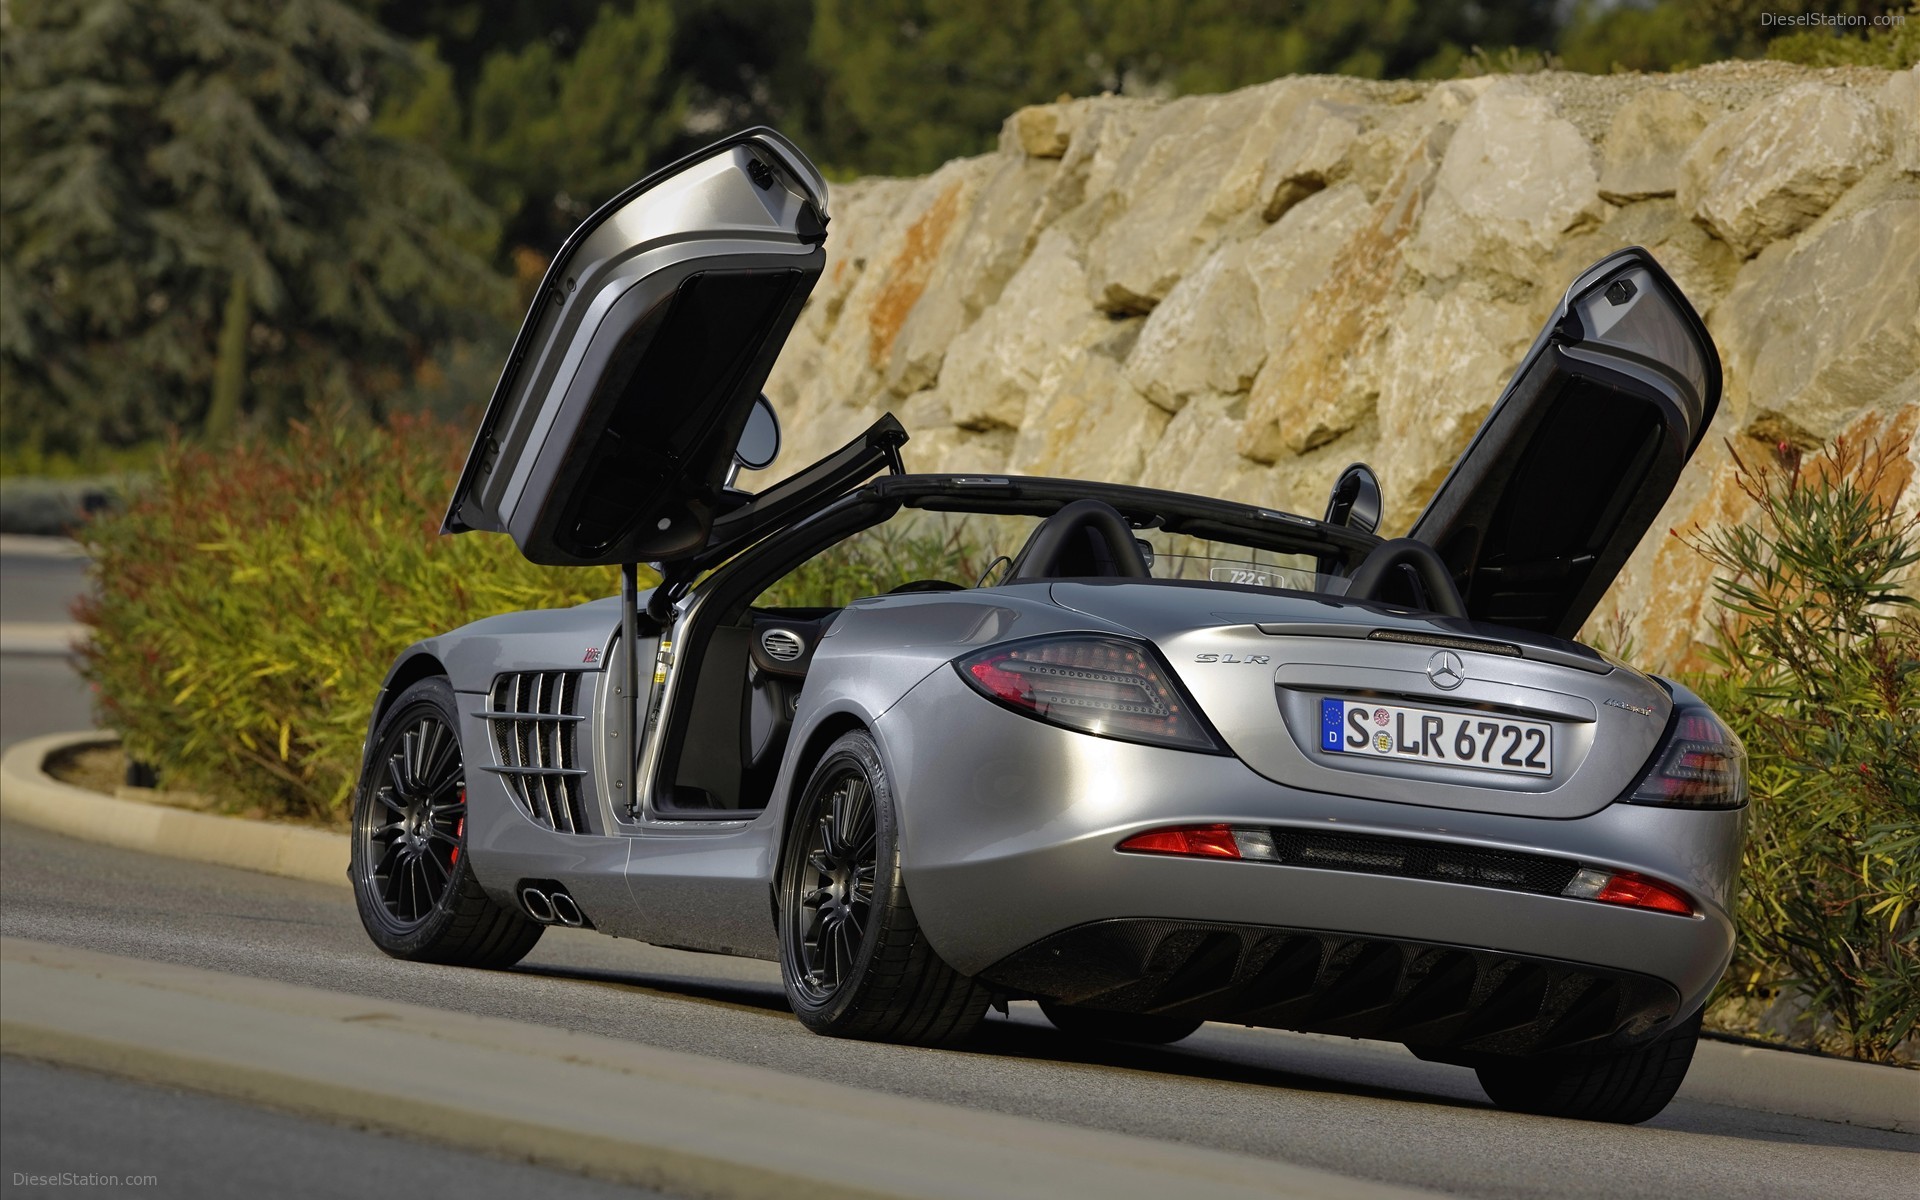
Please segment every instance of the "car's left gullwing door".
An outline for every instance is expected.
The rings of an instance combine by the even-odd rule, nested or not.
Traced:
[[[571,235],[554,260],[511,351],[456,489],[442,531],[488,530],[507,533],[533,562],[559,566],[680,561],[709,549],[716,520],[745,498],[726,489],[734,451],[756,399],[824,264],[828,190],[819,172],[791,142],[764,127],[737,134],[654,173],[602,206]]]
[[[1647,251],[1634,247],[1609,255],[1583,273],[1568,291],[1475,436],[1409,532],[1437,550],[1455,576],[1470,618],[1574,637],[1663,506],[1717,410],[1721,388],[1721,363],[1706,328],[1683,294]]]

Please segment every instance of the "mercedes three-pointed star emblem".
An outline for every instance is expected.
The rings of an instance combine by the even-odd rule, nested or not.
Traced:
[[[1466,680],[1463,661],[1458,654],[1447,650],[1436,651],[1430,658],[1426,668],[1426,673],[1429,679],[1435,686],[1444,690],[1453,690]]]

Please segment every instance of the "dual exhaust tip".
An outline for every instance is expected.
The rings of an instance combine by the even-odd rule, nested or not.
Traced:
[[[541,924],[584,928],[588,922],[575,901],[564,889],[556,888],[551,890],[535,885],[522,886],[520,894],[521,903],[528,915]]]

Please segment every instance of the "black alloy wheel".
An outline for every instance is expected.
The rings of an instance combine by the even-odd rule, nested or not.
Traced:
[[[354,801],[349,873],[363,925],[376,945],[394,958],[498,968],[518,961],[539,938],[543,928],[518,912],[501,907],[488,897],[475,879],[465,853],[468,810],[466,770],[456,729],[457,715],[451,685],[436,676],[413,684],[379,722]]]
[[[878,835],[872,788],[858,769],[845,769],[829,779],[815,819],[795,833],[806,840],[797,869],[798,904],[793,908],[799,963],[799,986],[816,1002],[824,1003],[854,975],[855,963],[872,919]]]
[[[373,800],[357,823],[358,834],[368,845],[362,861],[382,911],[397,932],[415,928],[438,908],[450,889],[464,834],[466,797],[464,771],[455,734],[430,706],[422,706],[384,741],[376,758]]]
[[[778,876],[780,955],[783,982],[795,1014],[810,1029],[823,1035],[942,1046],[962,1040],[977,1026],[987,1007],[989,992],[942,960],[919,929],[901,873],[894,796],[876,744],[865,731],[846,733],[828,749],[813,772],[795,808]]]

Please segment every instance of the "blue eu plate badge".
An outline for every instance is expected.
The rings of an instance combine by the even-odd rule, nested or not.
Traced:
[[[1322,699],[1322,719],[1321,746],[1324,751],[1338,752],[1343,750],[1344,703],[1337,699]]]

